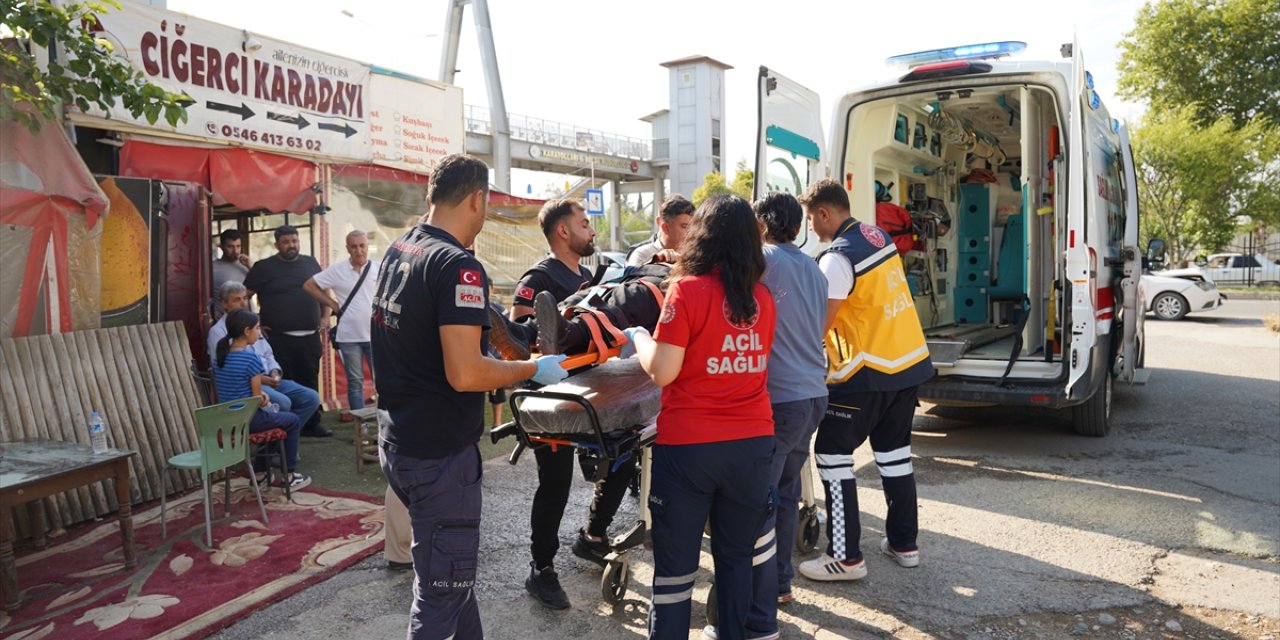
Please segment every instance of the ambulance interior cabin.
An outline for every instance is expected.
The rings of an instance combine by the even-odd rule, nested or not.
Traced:
[[[895,225],[884,218],[895,210],[877,203],[888,202],[906,209],[910,216],[913,235],[899,244],[910,289],[928,339],[932,360],[941,375],[1002,376],[1013,357],[1022,362],[1020,373],[1053,378],[1060,372],[1060,329],[1058,325],[1055,256],[1061,254],[1060,228],[1053,196],[1060,119],[1052,91],[1023,84],[943,90],[937,83],[921,93],[860,103],[851,110],[842,173],[856,218],[875,221],[892,233]]]

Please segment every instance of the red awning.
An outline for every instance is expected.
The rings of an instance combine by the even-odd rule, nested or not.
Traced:
[[[192,182],[203,186],[211,192],[215,206],[229,205],[244,210],[264,209],[273,212],[306,213],[317,204],[318,193],[312,187],[318,183],[317,166],[312,162],[265,152],[236,148],[202,148],[167,145],[130,140],[125,143],[120,153],[120,174],[126,176]]]

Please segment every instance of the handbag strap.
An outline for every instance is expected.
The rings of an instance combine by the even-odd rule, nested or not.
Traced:
[[[367,261],[363,269],[350,294],[339,310],[337,316],[336,322],[340,322],[342,316],[356,295],[366,277],[371,265],[371,261]]]

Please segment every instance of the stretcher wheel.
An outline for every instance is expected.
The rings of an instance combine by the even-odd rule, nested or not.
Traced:
[[[706,618],[709,625],[718,626],[718,616],[716,588],[713,582],[708,593],[706,609]]]
[[[812,552],[817,546],[821,535],[822,523],[818,515],[816,507],[806,507],[801,510],[797,529],[796,544],[797,550],[802,553]]]
[[[630,563],[628,558],[625,554],[607,564],[601,579],[601,594],[604,601],[611,605],[616,605],[621,603],[628,589]]]

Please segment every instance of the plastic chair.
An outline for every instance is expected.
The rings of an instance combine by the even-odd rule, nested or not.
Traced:
[[[203,370],[199,369],[194,358],[191,362],[191,373],[200,397],[201,406],[209,406],[215,404],[217,400],[216,393],[216,387],[214,381],[212,369]]]
[[[284,442],[287,438],[287,432],[278,428],[250,434],[250,456],[256,459],[260,455],[267,457],[272,462],[278,462],[282,478],[288,478],[288,472],[286,466],[286,452]],[[216,387],[214,380],[214,374],[212,369],[203,370],[199,369],[194,358],[191,363],[191,373],[200,396],[201,406],[210,406],[217,402]],[[287,500],[292,502],[291,489],[285,481],[285,491]],[[272,451],[270,446],[273,442],[278,443],[278,451]]]
[[[201,446],[199,450],[178,454],[169,458],[165,467],[166,473],[170,468],[200,470],[204,505],[206,540],[208,546],[212,547],[211,493],[210,478],[216,471],[224,471],[224,489],[225,516],[230,516],[230,474],[224,470],[242,462],[248,468],[250,481],[256,496],[264,524],[270,525],[261,494],[249,457],[249,424],[261,402],[260,398],[254,397],[224,403],[194,410]],[[167,537],[166,506],[166,491],[162,491],[162,537]]]

